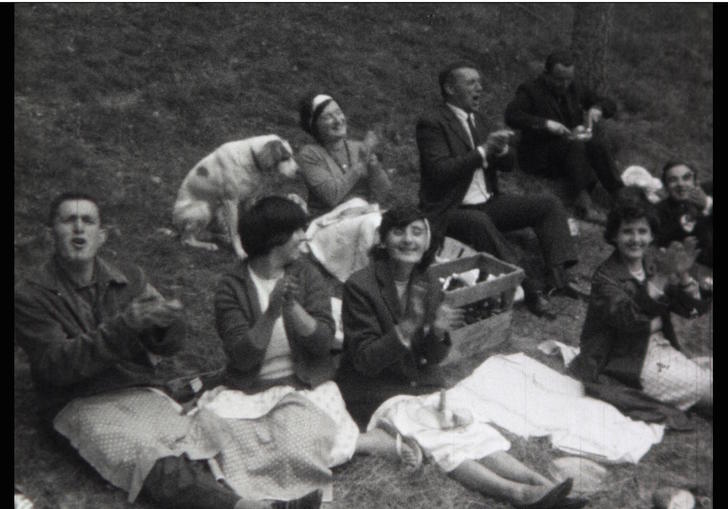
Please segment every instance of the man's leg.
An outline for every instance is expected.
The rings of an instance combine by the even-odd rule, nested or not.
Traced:
[[[144,482],[142,493],[151,499],[161,507],[179,509],[318,509],[321,503],[321,492],[312,492],[300,498],[289,501],[260,501],[241,498],[230,489],[216,481],[204,462],[200,461],[192,461],[183,456],[173,457],[158,459]]]
[[[525,295],[525,301],[530,311],[538,316],[542,316],[552,319],[556,317],[549,307],[548,302],[543,295],[543,286],[539,278],[534,277],[534,271],[526,259],[519,256],[492,220],[487,211],[488,203],[482,205],[468,206],[463,206],[450,213],[447,230],[447,235],[467,244],[479,251],[490,253],[502,260],[523,267],[526,277],[521,284]]]
[[[614,197],[619,190],[624,186],[605,137],[604,128],[597,124],[592,139],[585,143],[588,160],[597,177],[609,194]]]
[[[142,493],[149,497],[162,507],[172,507],[184,509],[197,509],[232,508],[241,509],[240,505],[236,508],[236,503],[241,499],[232,490],[217,482],[204,463],[199,461],[191,461],[183,456],[177,457],[171,456],[157,460],[144,482]],[[258,502],[254,501],[260,508],[267,507]],[[257,508],[254,504],[250,506],[251,509]]]
[[[567,220],[567,215],[563,206],[557,198],[547,194],[518,196],[501,194],[490,199],[483,207],[494,224],[503,233],[529,227],[533,228],[539,240],[546,267],[573,266],[578,260]]]
[[[574,201],[581,199],[593,190],[597,182],[597,178],[589,162],[585,142],[560,138],[552,141],[548,146],[548,155],[549,173],[554,176],[566,179],[568,199]]]

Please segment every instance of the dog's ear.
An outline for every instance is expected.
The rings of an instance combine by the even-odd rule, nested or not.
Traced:
[[[269,141],[265,144],[257,155],[257,159],[262,167],[261,170],[266,171],[275,171],[278,163],[282,160],[291,156],[281,140],[277,139]]]

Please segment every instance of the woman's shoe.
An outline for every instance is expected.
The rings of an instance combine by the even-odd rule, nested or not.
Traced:
[[[569,478],[554,487],[537,501],[527,504],[514,504],[515,509],[557,509],[562,507],[565,500],[573,485],[573,478]]]

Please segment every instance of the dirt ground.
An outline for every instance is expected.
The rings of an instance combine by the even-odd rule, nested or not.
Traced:
[[[183,247],[163,230],[171,227],[171,209],[180,181],[195,162],[225,141],[271,132],[284,136],[297,148],[310,139],[297,126],[296,101],[309,89],[327,91],[340,98],[355,138],[374,127],[385,140],[385,165],[396,168],[394,195],[417,190],[418,164],[413,132],[416,118],[437,100],[436,71],[449,61],[469,57],[487,71],[485,110],[497,124],[517,84],[538,70],[550,48],[568,44],[573,6],[563,4],[20,4],[15,6],[14,187],[15,281],[30,271],[48,255],[49,245],[39,234],[49,200],[63,189],[80,188],[100,195],[112,231],[103,256],[140,263],[162,294],[181,298],[190,316],[192,339],[178,359],[181,369],[206,370],[223,366],[224,356],[212,322],[212,296],[216,280],[234,261],[230,249],[209,253]],[[607,123],[616,145],[618,165],[641,164],[655,174],[668,158],[690,160],[702,179],[712,179],[712,6],[708,4],[617,4],[609,55],[607,92],[619,103],[619,116]],[[33,391],[26,356],[16,346],[14,358],[14,483],[42,508],[128,508],[124,493],[107,484],[41,423],[35,413],[39,396]],[[654,488],[663,485],[680,486],[700,496],[713,498],[713,422],[695,415],[695,431],[668,434],[636,465],[610,465],[604,489],[592,496],[589,508],[647,508]],[[359,456],[335,472],[335,508],[504,508],[508,505],[471,493],[429,464],[420,475],[408,476],[387,460]],[[539,341],[552,338],[576,346],[586,310],[585,303],[556,297],[559,319],[549,323],[517,307],[514,312],[509,341],[488,354],[522,351],[560,371],[560,361],[534,350]],[[610,250],[598,225],[580,222],[578,277],[585,283]],[[713,312],[691,321],[676,318],[678,334],[690,355],[711,354],[713,349]],[[545,438],[525,440],[503,431],[512,444],[511,454],[542,472],[560,455]],[[507,192],[560,191],[558,187],[516,172],[503,178]],[[512,238],[528,254],[535,257],[535,237],[522,232]],[[138,507],[152,507],[142,499]]]

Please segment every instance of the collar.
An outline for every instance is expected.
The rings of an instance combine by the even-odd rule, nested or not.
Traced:
[[[450,109],[461,122],[467,123],[468,119],[474,113],[468,113],[463,109],[459,107],[452,104],[445,102],[446,106]],[[473,118],[474,120],[474,115]]]
[[[621,281],[637,281],[630,272],[627,266],[621,261],[618,250],[615,248],[611,255],[604,264],[603,270],[608,273],[609,277]],[[646,281],[652,275],[653,271],[651,265],[645,261],[644,266]]]
[[[51,290],[58,291],[61,287],[61,280],[70,280],[59,265],[54,256],[39,269],[27,277],[30,282]],[[97,256],[95,259],[95,279],[98,284],[105,286],[112,282],[119,284],[128,284],[128,279],[117,267]]]

